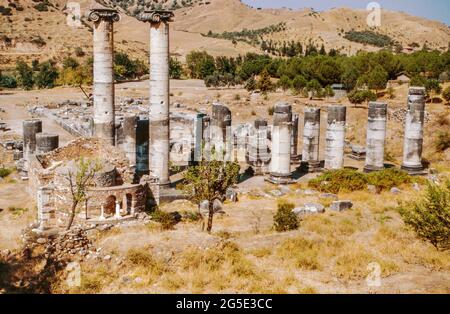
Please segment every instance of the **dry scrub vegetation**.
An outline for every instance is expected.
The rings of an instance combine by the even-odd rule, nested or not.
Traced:
[[[369,292],[382,293],[427,292],[450,293],[450,253],[436,250],[432,245],[421,240],[404,224],[398,211],[399,204],[417,196],[417,192],[405,184],[402,195],[395,195],[389,192],[381,192],[377,197],[365,191],[339,194],[340,199],[352,199],[355,204],[354,209],[340,213],[328,211],[324,214],[306,217],[300,220],[299,230],[277,233],[272,227],[277,201],[266,201],[268,211],[262,211],[260,231],[256,233],[248,221],[252,202],[262,202],[243,197],[239,203],[225,205],[226,215],[217,218],[217,230],[211,235],[201,232],[196,221],[183,221],[172,230],[162,231],[154,222],[146,227],[123,227],[119,231],[109,231],[107,236],[101,235],[95,245],[104,247],[113,258],[109,261],[82,263],[82,286],[77,288],[67,288],[61,280],[54,292],[89,293],[107,293],[111,292],[150,293],[174,292],[199,293],[316,293],[339,292]],[[378,263],[381,269],[382,287],[366,286],[366,279],[370,272],[368,266],[372,263]],[[281,199],[298,204],[304,201],[292,192]],[[239,231],[228,227],[239,222],[243,225]],[[115,258],[123,258],[118,264]]]

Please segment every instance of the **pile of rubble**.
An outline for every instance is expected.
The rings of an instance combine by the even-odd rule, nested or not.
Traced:
[[[397,122],[404,123],[407,111],[407,109],[405,108],[398,108],[400,109],[392,110],[388,110],[388,118],[389,120],[393,120]],[[427,124],[430,120],[430,115],[429,113],[425,111],[425,121]]]
[[[125,155],[122,151],[111,146],[103,140],[95,138],[77,138],[66,145],[41,156],[41,162],[44,168],[47,168],[60,162],[65,162],[73,160],[74,156],[81,156],[85,158],[98,158],[101,156],[107,156],[107,162],[115,166],[117,171],[121,176],[125,182],[132,182],[132,174],[129,168],[129,162]],[[99,160],[102,162],[105,160]]]
[[[73,228],[75,229],[52,235],[41,235],[31,232],[24,233],[23,240],[25,243],[25,248],[32,251],[43,247],[45,256],[52,259],[57,262],[61,263],[65,263],[76,259],[81,260],[85,259],[90,254],[94,254],[96,250],[89,239],[88,239],[86,231],[80,228]]]

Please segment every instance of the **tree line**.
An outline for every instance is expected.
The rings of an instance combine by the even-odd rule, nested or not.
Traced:
[[[298,93],[307,91],[322,92],[329,89],[332,84],[338,83],[343,84],[346,90],[350,91],[371,90],[375,91],[385,89],[388,80],[394,80],[401,74],[407,74],[411,79],[411,84],[425,86],[428,92],[440,92],[440,81],[447,80],[450,72],[450,51],[444,52],[423,50],[409,54],[395,54],[388,50],[382,50],[378,52],[360,52],[353,56],[322,54],[313,54],[288,58],[272,57],[268,55],[249,53],[237,57],[213,56],[204,51],[193,51],[186,56],[186,63],[182,68],[182,76],[188,78],[203,79],[208,87],[232,86],[243,83],[249,90],[258,89],[258,83],[265,80],[264,88],[268,90],[278,87]],[[372,98],[372,94],[365,92],[357,95]],[[270,79],[276,80],[278,84],[274,85]]]
[[[28,90],[35,88],[43,89],[44,88],[52,88],[56,86],[71,86],[88,85],[92,84],[93,78],[93,58],[88,58],[82,63],[79,58],[70,56],[65,58],[59,63],[52,59],[41,62],[34,60],[29,64],[23,60],[18,60],[14,68],[6,73],[0,72],[0,87],[9,88],[15,88],[19,87]],[[116,52],[114,55],[114,65],[113,67],[115,80],[120,81],[126,80],[141,79],[149,70],[148,66],[141,60],[132,58],[123,52]],[[85,55],[77,49],[74,55],[81,57]]]

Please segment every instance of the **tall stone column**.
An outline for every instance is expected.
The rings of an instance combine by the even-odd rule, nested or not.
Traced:
[[[123,151],[124,151],[132,166],[136,166],[136,154],[137,148],[136,150],[137,145],[136,141],[137,133],[137,123],[138,117],[135,115],[126,115],[124,118],[122,127],[123,129]]]
[[[88,16],[89,20],[94,22],[93,31],[93,35],[94,41],[93,46],[94,60],[93,69],[94,101],[93,134],[94,136],[105,140],[112,145],[115,145],[115,113],[114,100],[115,96],[114,89],[113,56],[114,51],[113,30],[113,23],[121,20],[117,10],[106,9],[92,9]]]
[[[36,153],[36,135],[42,132],[42,120],[35,119],[23,120],[23,146],[24,156],[25,160],[29,161],[31,156]]]
[[[425,88],[421,87],[412,87],[409,89],[408,102],[408,110],[406,114],[405,127],[405,132],[402,169],[412,174],[422,172],[424,168],[422,164],[423,134],[425,111]]]
[[[136,121],[136,173],[138,177],[149,174],[149,122],[148,117],[143,118],[139,117]]]
[[[249,164],[253,166],[256,175],[264,175],[270,170],[269,166],[271,158],[268,148],[268,124],[267,120],[258,119],[254,121],[254,127],[249,128],[247,151],[246,159]]]
[[[320,166],[319,153],[320,131],[320,108],[310,107],[306,107],[304,113],[304,123],[303,142],[302,161],[307,167],[309,172],[314,172],[319,170]]]
[[[386,135],[387,113],[387,104],[379,102],[369,102],[368,119],[366,149],[366,160],[364,170],[366,172],[370,172],[382,170],[384,167],[385,139]]]
[[[285,184],[291,182],[291,177],[292,173],[290,168],[291,162],[291,151],[292,129],[292,106],[286,103],[280,103],[275,106],[273,118],[272,143],[270,178],[270,182]]]
[[[298,163],[300,157],[298,154],[298,139],[299,119],[299,114],[293,112],[292,117],[292,133],[291,152],[291,160],[294,162]]]
[[[231,129],[232,121],[232,115],[230,109],[222,104],[218,103],[214,103],[212,107],[212,114],[210,130],[211,130],[211,144],[214,149],[215,158],[221,160],[225,157],[231,155],[232,143]]]
[[[161,185],[166,185],[170,183],[169,173],[170,141],[169,108],[170,103],[169,94],[169,22],[171,22],[174,15],[172,11],[147,11],[140,14],[139,20],[150,23],[150,107],[149,118],[150,128],[149,135],[150,139],[149,148],[149,168],[152,175],[158,177]]]
[[[344,162],[345,135],[346,117],[346,106],[329,106],[328,109],[327,125],[326,138],[325,161],[324,169],[339,169],[343,168]]]

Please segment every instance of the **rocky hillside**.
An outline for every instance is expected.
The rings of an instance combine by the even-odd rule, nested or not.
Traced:
[[[148,36],[147,25],[136,20],[133,16],[146,9],[163,7],[175,10],[176,17],[171,29],[171,52],[182,58],[193,49],[203,49],[214,55],[235,55],[247,52],[262,52],[261,45],[262,41],[281,46],[285,42],[296,41],[304,46],[310,43],[319,47],[323,45],[328,50],[332,48],[347,54],[352,54],[360,50],[371,51],[381,49],[379,46],[350,40],[348,34],[352,32],[358,36],[365,31],[370,31],[387,39],[397,46],[419,49],[425,44],[430,48],[443,50],[447,49],[450,41],[450,28],[442,23],[408,15],[401,12],[382,11],[382,27],[370,30],[366,24],[367,11],[346,8],[338,8],[323,12],[317,12],[312,9],[295,10],[283,9],[257,9],[249,7],[238,0],[174,0],[162,1],[140,0],[97,0],[104,5],[118,7],[122,14],[122,20],[116,24],[115,33],[116,49],[126,51],[136,57],[145,58],[147,52]],[[92,48],[92,36],[90,26],[83,15],[80,28],[67,25],[66,0],[0,0],[0,68],[9,67],[18,57],[30,60],[52,58],[59,60],[65,56],[82,50],[85,55],[90,55]],[[78,0],[83,14],[92,4],[92,0]]]

